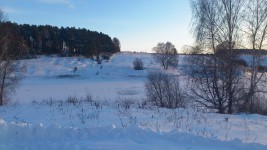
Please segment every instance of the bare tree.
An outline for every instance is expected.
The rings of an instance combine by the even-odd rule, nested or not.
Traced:
[[[192,9],[192,17],[194,33],[195,38],[197,45],[203,52],[210,53],[215,53],[216,47],[217,44],[222,42],[222,40],[217,36],[219,32],[219,28],[216,22],[220,19],[218,15],[220,10],[217,5],[219,5],[217,0],[193,0],[191,1]]]
[[[194,46],[184,45],[182,48],[182,52],[185,54],[194,55],[203,53],[202,49],[200,47],[196,46]]]
[[[243,15],[243,9],[242,9],[245,3],[243,0],[220,0],[219,3],[221,7],[219,7],[222,18],[220,21],[219,27],[220,31],[219,34],[220,39],[223,39],[223,42],[226,42],[226,52],[224,56],[225,60],[227,64],[227,82],[226,87],[228,98],[227,102],[228,104],[227,112],[232,115],[233,111],[234,103],[239,100],[238,98],[241,86],[239,85],[240,83],[240,76],[237,77],[235,71],[239,68],[237,67],[236,66],[235,61],[236,57],[234,51],[237,46],[237,44],[239,41],[239,27],[241,24],[242,19]]]
[[[164,70],[166,70],[170,67],[174,67],[173,68],[177,67],[178,64],[177,51],[175,47],[172,43],[168,42],[164,43],[158,43],[156,47],[153,48],[153,51],[155,51],[155,54],[153,54],[153,57],[157,63],[158,63],[162,66]]]
[[[267,1],[265,0],[250,0],[246,8],[247,12],[245,18],[246,25],[247,29],[244,29],[248,32],[246,32],[249,38],[249,41],[251,45],[252,49],[256,49],[260,50],[263,49],[264,45],[266,48],[267,28]]]
[[[193,26],[195,39],[198,47],[213,54],[197,58],[194,65],[195,66],[192,82],[194,86],[192,89],[193,94],[197,97],[197,102],[203,106],[211,109],[216,110],[220,113],[233,113],[234,105],[240,98],[242,90],[242,78],[238,71],[239,69],[235,62],[236,58],[234,51],[239,42],[239,27],[243,14],[243,10],[242,10],[244,2],[241,0],[192,0],[191,2],[193,10]],[[223,51],[223,53],[216,54],[217,51]]]
[[[13,34],[11,34],[12,32],[10,27],[6,25],[3,25],[2,20],[0,23],[0,106],[5,104],[6,100],[10,93],[14,92],[20,78],[17,76],[16,72],[20,71],[21,68],[13,60],[15,57],[12,52],[14,47],[13,48],[14,43],[19,42],[15,39]],[[0,16],[4,16],[2,15],[0,15]],[[1,13],[3,14],[0,10]]]
[[[4,61],[1,61],[0,64],[0,70],[1,68],[0,77],[1,82],[0,85],[0,106],[5,104],[6,102],[5,100],[8,98],[9,94],[13,93],[18,85],[20,78],[16,75],[14,73],[19,70],[18,69],[14,61],[8,60]]]
[[[267,40],[266,41],[267,35],[267,1],[265,0],[250,0],[247,6],[246,7],[246,15],[244,19],[245,20],[246,28],[244,29],[245,33],[248,37],[248,41],[253,51],[251,63],[251,69],[250,78],[248,83],[249,85],[245,95],[244,100],[243,111],[247,111],[253,113],[254,110],[257,109],[255,105],[257,100],[256,96],[258,93],[262,93],[264,88],[263,88],[259,85],[261,85],[265,83],[265,79],[263,78],[265,73],[259,72],[258,68],[261,64],[262,57],[261,52],[262,48],[266,48]]]
[[[179,84],[179,80],[174,77],[162,72],[150,72],[147,77],[147,81],[145,83],[146,94],[149,102],[156,106],[169,108],[173,109],[174,108],[180,107],[184,107],[183,96],[182,91]]]

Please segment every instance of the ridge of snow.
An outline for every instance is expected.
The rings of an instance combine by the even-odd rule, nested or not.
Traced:
[[[28,150],[32,150],[36,149],[43,150],[51,149],[49,150],[63,149],[67,150],[94,149],[125,149],[130,150],[143,149],[150,150],[173,149],[210,150],[216,149],[221,150],[237,150],[235,149],[249,150],[253,149],[262,150],[266,149],[267,145],[253,144],[245,144],[236,139],[231,141],[221,141],[217,139],[207,138],[191,135],[184,133],[180,133],[176,131],[172,131],[167,133],[160,133],[134,126],[126,128],[115,128],[111,126],[94,128],[66,128],[55,125],[46,127],[39,125],[34,126],[30,125],[24,125],[22,126],[15,124],[4,123],[1,119],[0,126],[0,149],[7,149],[11,150],[15,149]]]

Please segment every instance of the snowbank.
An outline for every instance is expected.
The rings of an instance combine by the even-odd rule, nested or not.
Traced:
[[[56,150],[61,149],[70,150],[97,149],[132,150],[140,149],[149,150],[175,149],[208,150],[234,150],[238,149],[247,150],[255,149],[260,150],[265,150],[267,146],[256,144],[244,144],[239,140],[235,140],[226,142],[215,139],[210,139],[191,135],[174,131],[167,133],[157,133],[150,130],[144,129],[137,127],[121,128],[117,128],[114,126],[98,128],[83,128],[79,129],[71,128],[65,128],[58,126],[53,126],[45,127],[41,124],[37,126],[33,126],[25,124],[12,124],[6,123],[3,119],[0,122],[0,149],[18,150],[16,149],[25,150]]]

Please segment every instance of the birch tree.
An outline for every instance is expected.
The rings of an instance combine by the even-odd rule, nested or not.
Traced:
[[[192,83],[193,85],[192,91],[196,100],[200,105],[220,113],[233,113],[234,109],[234,104],[240,100],[242,96],[242,90],[243,84],[238,70],[239,70],[238,66],[235,62],[236,58],[234,51],[239,42],[239,28],[243,15],[243,8],[244,2],[241,0],[191,0],[193,13],[192,17],[193,23],[194,34],[196,45],[205,51],[213,54],[201,58],[197,58],[194,65],[197,69],[194,71]],[[223,53],[217,54],[217,51],[223,51]]]

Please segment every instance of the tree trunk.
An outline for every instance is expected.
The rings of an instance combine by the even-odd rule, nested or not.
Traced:
[[[3,99],[4,95],[4,89],[6,74],[6,67],[4,63],[3,79],[2,77],[1,85],[0,89],[1,87],[0,92],[0,105],[1,107],[4,103]]]

